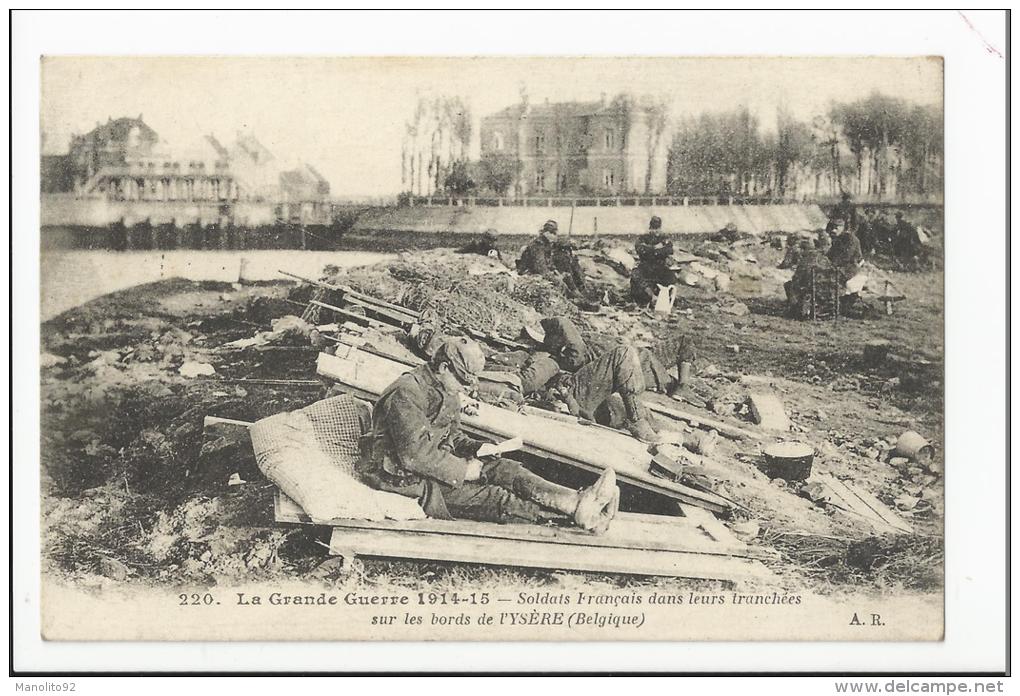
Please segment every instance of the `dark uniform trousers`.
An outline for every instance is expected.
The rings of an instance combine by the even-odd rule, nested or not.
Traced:
[[[614,393],[634,395],[645,391],[645,382],[640,358],[636,348],[625,345],[618,345],[608,350],[570,375],[564,375],[560,385],[566,388],[567,394],[576,403],[580,416],[594,421],[596,409]]]
[[[442,493],[441,499],[445,505],[448,516],[452,518],[503,523],[532,523],[548,517],[544,509],[530,499],[534,494],[537,477],[515,461],[503,459],[497,459],[483,463],[480,480],[464,482],[455,487],[436,482]]]
[[[466,436],[460,429],[460,406],[458,394],[450,393],[426,364],[402,376],[385,390],[373,410],[372,430],[362,439],[362,457],[358,467],[360,476],[369,486],[418,499],[428,516],[443,519],[467,519],[498,522],[530,522],[543,518],[544,512],[531,498],[542,480],[511,460],[494,459],[483,464],[480,478],[474,482],[464,480],[470,458],[474,456],[482,443]]]

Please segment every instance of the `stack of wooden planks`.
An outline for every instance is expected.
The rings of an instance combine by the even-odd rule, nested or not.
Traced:
[[[880,531],[891,533],[912,533],[913,527],[871,494],[856,485],[846,482],[824,473],[817,471],[812,474],[810,481],[820,483],[825,486],[824,503],[836,507],[867,522]]]
[[[524,524],[501,524],[456,520],[373,521],[340,519],[325,523],[332,527],[330,554],[351,557],[358,555],[595,572],[723,580],[734,582],[769,579],[773,574],[759,559],[769,557],[768,553],[724,534],[720,539],[702,519],[621,512],[605,535],[596,536],[575,528]],[[312,524],[311,520],[292,500],[277,492],[274,518],[281,523]]]

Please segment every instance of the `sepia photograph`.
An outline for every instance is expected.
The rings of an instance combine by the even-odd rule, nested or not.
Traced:
[[[355,640],[939,640],[943,637],[944,523],[943,61],[938,57],[560,57],[42,56],[40,101],[41,629],[46,640],[228,639]]]
[[[675,686],[774,693],[1002,693],[1010,670],[1010,281],[1009,12],[965,10],[635,10],[247,10],[11,11],[10,326],[10,679],[16,691],[136,691],[133,675],[169,692],[168,676],[190,675],[195,693],[222,689],[221,676],[666,676],[700,677]]]

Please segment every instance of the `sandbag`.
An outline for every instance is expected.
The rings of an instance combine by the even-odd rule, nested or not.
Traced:
[[[298,411],[281,413],[261,420],[251,426],[250,431],[257,464],[262,473],[292,499],[316,522],[341,518],[378,520],[385,519],[421,519],[426,515],[415,499],[369,488],[354,475],[354,465],[357,461],[358,439],[367,427],[370,417],[366,412],[367,405],[345,394],[318,402]]]

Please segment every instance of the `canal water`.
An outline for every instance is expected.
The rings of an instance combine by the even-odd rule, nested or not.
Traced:
[[[225,251],[186,250],[151,251],[42,250],[41,273],[40,319],[44,321],[85,302],[106,294],[138,285],[171,278],[205,281],[238,282],[244,258],[244,277],[248,280],[287,280],[278,271],[283,270],[309,278],[317,278],[325,265],[331,264],[344,268],[373,264],[391,258],[393,254],[364,251],[325,251],[267,250]]]

